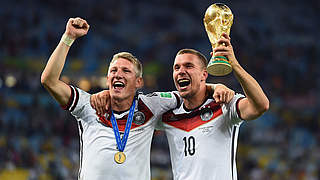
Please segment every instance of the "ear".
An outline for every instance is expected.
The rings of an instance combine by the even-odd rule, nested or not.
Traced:
[[[106,78],[106,82],[104,83],[106,83],[106,87],[108,87],[105,89],[110,89],[108,84],[109,76],[107,74]]]
[[[138,77],[136,80],[136,88],[139,89],[143,87],[144,86],[144,82],[142,77]]]
[[[204,69],[202,73],[201,81],[206,81],[207,77],[208,77],[208,73],[206,69]]]

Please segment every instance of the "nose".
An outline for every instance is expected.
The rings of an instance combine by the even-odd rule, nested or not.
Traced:
[[[186,68],[182,66],[178,69],[178,74],[185,74],[186,72]]]
[[[123,76],[123,72],[120,70],[119,70],[114,73],[116,74],[114,74],[116,79],[121,79]]]

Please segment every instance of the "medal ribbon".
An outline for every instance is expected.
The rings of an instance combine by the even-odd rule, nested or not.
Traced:
[[[135,106],[135,100],[134,98],[132,105],[131,105],[128,117],[126,124],[124,135],[122,139],[120,137],[120,133],[118,127],[117,122],[114,115],[113,110],[112,112],[110,120],[112,124],[112,125],[116,140],[118,149],[121,152],[123,152],[125,148],[129,134],[131,128],[133,117]]]

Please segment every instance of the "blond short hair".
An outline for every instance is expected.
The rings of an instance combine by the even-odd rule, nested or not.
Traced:
[[[177,56],[183,54],[191,54],[196,55],[201,61],[204,69],[205,68],[206,68],[208,64],[208,60],[207,59],[203,54],[198,51],[194,49],[181,49],[181,51],[180,49],[176,55]]]
[[[122,52],[115,54],[112,59],[109,65],[109,68],[111,64],[118,59],[121,58],[125,59],[131,62],[134,66],[135,71],[136,73],[136,77],[142,77],[142,65],[140,61],[134,56],[131,53],[127,52]]]

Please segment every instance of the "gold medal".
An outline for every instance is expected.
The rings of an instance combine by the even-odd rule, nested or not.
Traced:
[[[115,162],[119,164],[120,164],[124,163],[126,159],[126,155],[122,152],[117,152],[114,157]]]

